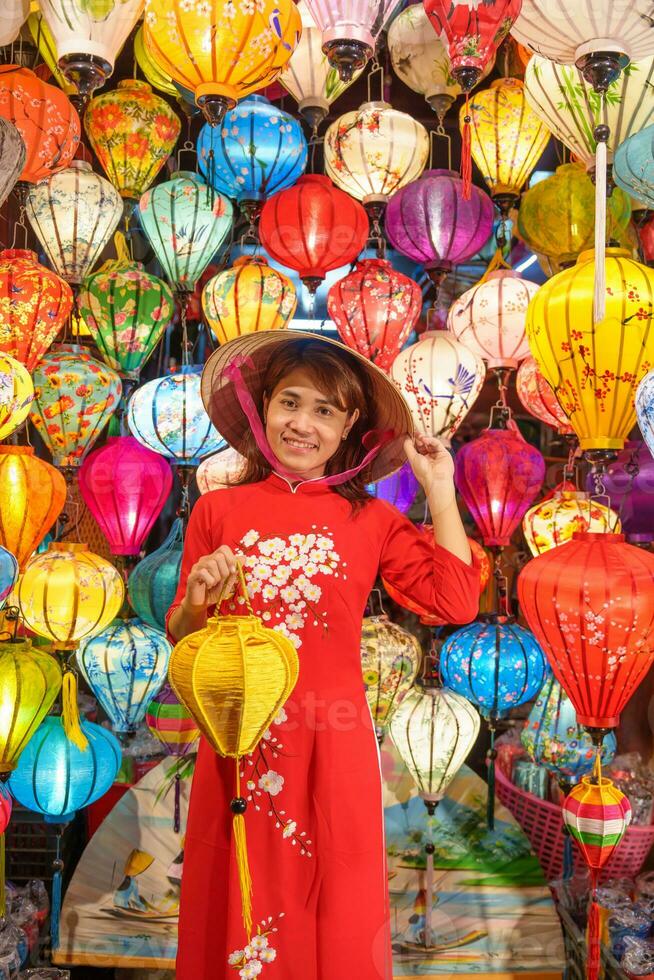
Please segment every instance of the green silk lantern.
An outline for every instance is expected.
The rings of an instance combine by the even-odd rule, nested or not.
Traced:
[[[146,272],[142,264],[137,262],[124,262],[119,264],[112,263],[110,268],[103,268],[84,280],[77,299],[79,310],[105,362],[124,378],[136,380],[174,314],[174,298],[170,289],[162,280]]]
[[[57,660],[48,653],[33,647],[30,639],[17,642],[0,642],[0,776],[4,777],[14,769],[20,753],[49,711],[56,699],[62,684],[62,670]]]
[[[148,624],[163,630],[165,626],[165,618],[175,596],[179,579],[183,548],[183,522],[181,518],[176,518],[166,539],[156,551],[142,559],[134,568],[129,577],[128,584],[128,594],[130,602],[138,617]]]

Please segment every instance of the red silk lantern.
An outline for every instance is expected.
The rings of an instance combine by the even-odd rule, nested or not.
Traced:
[[[654,217],[647,220],[642,226],[638,228],[638,235],[642,250],[644,260],[649,266],[654,260]]]
[[[71,312],[73,301],[73,295],[70,286],[54,272],[37,262],[36,253],[25,249],[7,249],[0,251],[0,351],[17,359],[31,372],[61,330]]]
[[[521,572],[518,583],[519,602],[528,623],[543,648],[555,674],[574,706],[579,724],[591,729],[606,730],[617,726],[622,709],[647,673],[654,659],[654,554],[626,543],[623,534],[578,532],[570,542],[548,551],[529,562]]]
[[[420,315],[422,304],[422,292],[417,283],[394,269],[387,259],[366,259],[357,263],[356,268],[330,288],[327,299],[328,314],[335,323],[342,342],[369,359],[383,370],[388,371],[397,355],[405,344]]]
[[[69,166],[78,148],[81,130],[79,116],[69,100],[62,90],[41,80],[31,70],[13,65],[0,66],[0,115],[15,126],[24,141],[26,149],[25,164],[19,180],[36,183]]]
[[[511,536],[541,487],[545,474],[545,462],[540,452],[512,430],[500,428],[488,428],[476,439],[463,445],[457,454],[455,462],[455,483],[481,533],[484,545],[500,547],[509,545]]]
[[[369,230],[368,218],[363,206],[338,188],[324,175],[311,174],[301,176],[293,186],[268,199],[262,210],[259,226],[260,243],[275,260],[296,271],[309,290],[313,293],[329,271],[353,261],[366,244]]]
[[[84,460],[79,473],[80,491],[88,507],[109,543],[112,555],[137,555],[143,543],[169,496],[173,480],[171,467],[164,457],[144,447],[133,436],[109,437],[104,447],[93,452]]]
[[[573,435],[574,431],[568,421],[567,417],[560,406],[552,389],[540,371],[534,357],[530,356],[521,361],[516,377],[516,389],[518,397],[524,408],[532,415],[540,421],[554,429],[561,435]]]

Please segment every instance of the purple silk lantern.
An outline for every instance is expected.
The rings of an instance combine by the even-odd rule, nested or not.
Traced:
[[[539,491],[545,475],[546,466],[542,454],[512,430],[488,427],[477,439],[463,445],[456,455],[455,466],[455,484],[482,535],[483,545],[500,547],[509,545],[512,534]]]
[[[610,505],[620,515],[623,532],[631,544],[654,542],[654,461],[645,443],[641,441],[632,440],[626,442],[625,447],[608,467],[603,477],[603,483],[610,500]],[[589,473],[586,484],[588,491],[595,494],[596,490],[593,474]]]
[[[401,513],[406,514],[410,509],[417,494],[419,485],[408,461],[398,471],[375,484],[370,485],[366,488],[372,496],[386,501],[396,507]]]
[[[385,217],[385,229],[391,244],[400,252],[423,265],[433,281],[438,283],[453,266],[463,262],[477,253],[487,241],[493,229],[494,206],[490,197],[480,189],[473,185],[470,201],[463,200],[463,182],[453,170],[434,169],[426,171],[416,180],[399,189],[388,202]]]

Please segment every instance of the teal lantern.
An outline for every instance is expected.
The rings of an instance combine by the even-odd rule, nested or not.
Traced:
[[[630,195],[650,208],[654,208],[654,125],[650,125],[628,137],[616,150],[613,163],[613,178],[616,184]]]
[[[168,181],[157,185],[142,196],[138,205],[141,225],[170,284],[181,293],[191,293],[209,263],[220,250],[230,231],[233,214],[231,202],[211,188],[193,172],[178,172]]]
[[[4,606],[17,580],[19,571],[17,560],[13,554],[0,545],[0,610]]]
[[[136,390],[131,397],[128,406],[128,425],[133,436],[144,446],[167,457],[178,466],[195,466],[201,458],[224,448],[226,444],[211,422],[204,408],[200,392],[201,366],[183,367],[179,373],[150,381]]]
[[[273,104],[262,95],[250,95],[239,102],[235,108],[228,112],[220,126],[205,124],[200,132],[197,145],[199,168],[206,180],[219,192],[236,201],[251,220],[257,215],[265,199],[294,184],[306,168],[308,148],[300,123],[292,116]]]
[[[134,732],[143,720],[148,704],[165,683],[171,646],[163,633],[138,619],[125,620],[117,619],[100,633],[81,644],[76,654],[77,663],[89,686],[108,717],[114,730],[123,733]]]
[[[176,518],[166,539],[158,549],[141,560],[135,567],[129,576],[128,587],[129,600],[138,617],[144,622],[161,630],[165,630],[165,617],[175,597],[179,580],[183,549],[183,522],[181,518]]]

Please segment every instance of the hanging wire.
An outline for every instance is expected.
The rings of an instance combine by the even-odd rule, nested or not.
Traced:
[[[510,616],[508,593],[508,578],[505,573],[502,562],[503,556],[503,551],[501,547],[494,548],[494,562],[493,575],[495,582],[496,594],[495,598],[496,614],[500,616],[506,617]]]
[[[178,297],[180,308],[180,321],[182,337],[182,367],[188,367],[191,363],[192,346],[189,341],[188,334],[187,316],[188,306],[190,295],[185,292],[179,292]]]
[[[176,157],[176,171],[188,170],[197,173],[198,161],[197,150],[193,142],[190,137],[191,133],[191,124],[188,119],[187,138],[177,152]],[[189,154],[193,159],[193,167],[182,167],[182,158],[184,154]]]
[[[370,593],[367,604],[366,613],[367,616],[374,617],[386,616],[386,612],[384,608],[382,592],[379,588],[373,588]],[[374,611],[377,604],[380,612]]]
[[[17,194],[19,202],[19,212],[17,220],[14,225],[12,240],[10,248],[13,249],[20,247],[24,249],[28,249],[28,231],[25,220],[26,212],[26,188],[21,187]],[[17,233],[20,228],[23,233],[23,242],[22,246],[17,246]]]
[[[510,370],[505,368],[495,368],[493,371],[494,376],[498,389],[498,399],[494,407],[508,409],[507,394],[509,386],[509,382]]]
[[[430,130],[429,169],[434,169],[435,143],[436,139],[440,139],[444,141],[446,145],[447,161],[447,169],[452,170],[452,143],[451,138],[447,133],[441,120],[435,130]]]
[[[385,101],[384,96],[384,68],[379,62],[375,53],[371,62],[371,66],[367,78],[367,102],[380,101]],[[375,76],[379,76],[379,99],[374,99],[372,95],[372,83]]]

